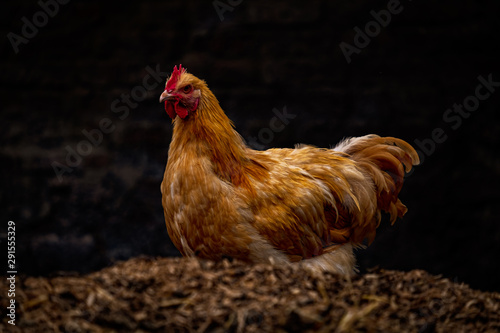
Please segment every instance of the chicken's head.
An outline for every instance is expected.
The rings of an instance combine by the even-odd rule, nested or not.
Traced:
[[[199,101],[201,94],[198,81],[202,81],[185,71],[187,70],[180,65],[178,69],[175,65],[172,74],[167,81],[164,92],[161,95],[159,100],[160,102],[165,102],[165,109],[168,115],[173,119],[177,116],[183,119],[198,108]]]

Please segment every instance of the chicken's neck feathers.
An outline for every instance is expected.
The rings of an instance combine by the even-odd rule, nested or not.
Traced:
[[[242,138],[234,128],[232,123],[220,106],[216,98],[208,89],[202,92],[198,108],[188,119],[181,119],[177,117],[174,122],[174,126],[172,140],[169,153],[169,159],[172,158],[180,157],[186,154],[185,148],[189,147],[196,150],[195,154],[208,156],[213,164],[214,170],[222,179],[229,181],[236,185],[248,184],[246,172],[253,164],[248,155],[249,149],[245,144]]]

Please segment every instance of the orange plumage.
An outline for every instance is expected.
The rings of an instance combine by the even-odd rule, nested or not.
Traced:
[[[354,247],[360,246],[365,239],[372,242],[381,217],[381,211],[390,212],[392,222],[406,213],[406,208],[398,198],[406,172],[419,162],[418,155],[408,143],[396,138],[372,135],[344,140],[333,149],[316,148],[312,146],[300,145],[293,149],[273,149],[258,151],[248,148],[219,105],[218,101],[205,83],[180,67],[173,72],[160,99],[165,105],[166,111],[173,119],[173,133],[168,160],[161,188],[167,230],[174,244],[184,256],[195,256],[216,260],[227,257],[253,262],[289,263],[299,261],[314,269],[323,269],[351,275],[355,268]]]

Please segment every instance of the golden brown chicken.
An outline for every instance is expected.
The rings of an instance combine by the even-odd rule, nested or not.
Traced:
[[[346,139],[332,149],[300,145],[293,149],[271,149],[264,151],[253,150],[246,146],[204,81],[197,78],[181,67],[175,67],[160,98],[173,122],[173,134],[161,191],[167,230],[174,244],[184,256],[195,256],[216,260],[227,257],[253,262],[271,262],[279,264],[301,261],[311,268],[350,274],[356,269],[353,248],[360,246],[364,240],[372,241],[381,218],[381,210],[390,212],[392,224],[408,210],[398,198],[406,172],[419,162],[418,155],[408,143],[396,138],[373,135]]]

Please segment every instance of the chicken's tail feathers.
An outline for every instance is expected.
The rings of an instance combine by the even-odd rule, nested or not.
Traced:
[[[394,223],[397,217],[401,217],[406,213],[407,209],[405,205],[399,200],[398,196],[403,184],[404,178],[406,173],[410,172],[414,165],[419,165],[419,158],[417,153],[413,147],[403,140],[391,137],[380,137],[374,134],[361,137],[345,139],[336,146],[334,150],[345,153],[361,167],[363,171],[372,179],[377,193],[377,204],[378,208],[387,212],[391,215],[391,223]]]

